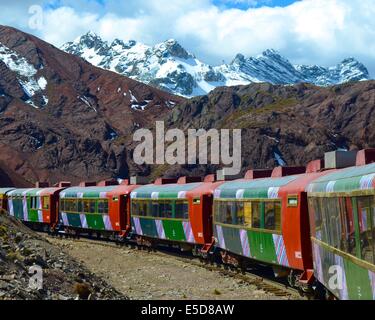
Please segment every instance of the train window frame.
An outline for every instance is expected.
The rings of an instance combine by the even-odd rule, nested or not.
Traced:
[[[224,200],[214,200],[214,224],[220,224],[236,228],[243,228],[252,231],[276,234],[282,234],[282,199],[228,199]],[[277,208],[276,216],[277,214],[277,221],[280,224],[276,224],[276,219],[272,229],[265,227],[265,211],[266,203],[272,203],[274,210]],[[259,226],[254,224],[254,212],[258,209],[259,213],[258,217],[259,219]],[[236,214],[234,221],[232,209],[235,208]],[[237,215],[238,209],[244,214]],[[232,220],[228,221],[229,215]]]
[[[294,208],[298,207],[299,205],[299,195],[295,194],[291,195],[288,195],[287,200],[287,207]],[[295,200],[294,201],[294,202],[291,201]]]
[[[374,214],[374,210],[373,197],[364,195],[356,197],[356,201],[357,217],[359,228],[359,238],[358,238],[360,246],[360,259],[371,264],[375,264],[375,248],[374,231],[375,227],[373,224],[374,220],[373,216]],[[365,249],[370,252],[370,258],[369,260],[364,251]],[[359,206],[364,203],[366,202],[365,206]],[[365,208],[365,216],[362,214]],[[365,240],[369,243],[365,246]],[[366,227],[371,227],[369,228],[363,229]],[[365,234],[366,238],[363,238]]]
[[[50,208],[50,197],[48,194],[47,196],[43,196],[39,199],[42,201],[42,209],[45,210],[49,210]]]
[[[199,197],[200,198],[197,197],[193,199],[193,205],[200,205],[201,203],[201,198]]]
[[[175,219],[184,220],[188,220],[189,218],[189,204],[188,200],[184,199],[178,199],[174,201],[174,217]],[[182,206],[183,211],[181,217],[180,214],[176,211],[178,211],[178,206]]]

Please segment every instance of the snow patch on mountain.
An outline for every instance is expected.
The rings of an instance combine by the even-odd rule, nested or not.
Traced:
[[[113,71],[136,80],[155,86],[172,93],[188,97],[203,95],[220,86],[246,85],[253,82],[266,82],[285,85],[306,82],[321,86],[326,86],[343,83],[350,81],[359,81],[371,79],[365,66],[353,58],[346,59],[336,66],[327,68],[319,66],[294,65],[275,50],[267,50],[257,57],[246,57],[239,53],[231,63],[217,66],[211,66],[201,61],[187,51],[175,40],[171,39],[151,47],[133,40],[125,42],[116,38],[112,43],[103,40],[91,31],[74,41],[66,43],[62,48],[66,52],[79,56],[96,66]]]
[[[0,59],[9,69],[17,74],[17,78],[25,93],[29,99],[27,103],[37,108],[36,104],[31,99],[38,93],[46,89],[47,85],[47,80],[43,77],[37,77],[38,70],[23,57],[14,51],[5,46],[4,44],[0,43]],[[47,97],[44,96],[46,101],[48,101]]]

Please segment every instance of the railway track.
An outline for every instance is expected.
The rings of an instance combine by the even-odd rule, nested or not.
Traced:
[[[212,272],[217,272],[225,276],[232,277],[243,282],[244,283],[255,286],[258,290],[263,290],[279,297],[285,297],[288,299],[295,297],[306,299],[310,299],[310,297],[302,295],[300,291],[289,286],[275,279],[273,279],[263,274],[261,270],[256,270],[256,273],[250,271],[242,272],[237,269],[231,268],[221,263],[211,263],[206,260],[200,259],[189,254],[173,248],[167,247],[158,247],[157,250],[153,248],[148,248],[139,246],[134,243],[125,243],[121,244],[112,240],[104,239],[99,239],[83,237],[76,237],[65,235],[54,236],[40,232],[38,234],[47,238],[64,238],[76,242],[94,244],[103,247],[119,248],[123,247],[129,249],[147,251],[155,255],[162,257],[166,255],[172,256],[181,262],[196,267],[200,267]]]

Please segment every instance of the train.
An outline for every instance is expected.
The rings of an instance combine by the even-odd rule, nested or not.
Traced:
[[[256,265],[272,268],[276,277],[285,278],[290,285],[302,291],[342,300],[375,300],[375,149],[366,149],[359,151],[336,151],[326,153],[324,159],[312,161],[305,167],[278,167],[271,170],[249,170],[243,178],[230,180],[215,174],[204,177],[181,177],[177,179],[160,178],[150,184],[141,184],[138,179],[123,180],[120,184],[115,181],[103,181],[99,183],[83,183],[73,187],[67,182],[62,182],[52,187],[38,183],[36,187],[27,189],[7,188],[0,189],[0,209],[34,229],[54,233],[62,233],[75,236],[86,235],[123,242],[133,242],[146,247],[173,246],[203,259],[218,260],[225,264],[245,271]]]

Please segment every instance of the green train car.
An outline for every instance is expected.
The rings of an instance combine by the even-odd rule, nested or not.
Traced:
[[[375,298],[375,163],[354,167],[332,172],[317,179],[307,187],[310,219],[312,246],[313,251],[315,276],[334,296],[344,300],[371,300]]]

